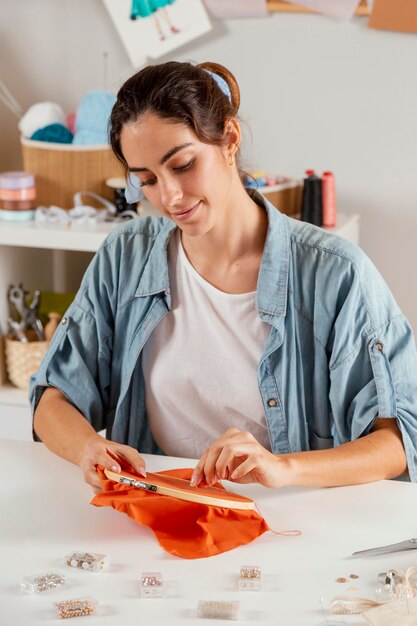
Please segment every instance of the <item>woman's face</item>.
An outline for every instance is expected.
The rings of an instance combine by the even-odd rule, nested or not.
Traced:
[[[172,220],[186,233],[192,236],[204,234],[223,220],[232,197],[232,187],[238,171],[228,163],[228,148],[202,143],[190,128],[183,124],[162,119],[151,113],[146,113],[135,122],[124,127],[121,133],[121,149],[130,170],[140,181],[144,195],[162,214]]]

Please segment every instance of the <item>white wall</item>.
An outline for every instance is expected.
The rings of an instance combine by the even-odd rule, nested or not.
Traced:
[[[339,23],[317,15],[274,14],[268,18],[215,22],[213,31],[183,48],[170,58],[195,61],[212,60],[225,64],[236,74],[242,90],[242,115],[252,130],[252,143],[245,146],[248,166],[300,177],[305,168],[332,169],[336,174],[339,210],[360,213],[362,223],[361,244],[382,272],[413,327],[417,331],[417,287],[414,280],[417,264],[417,36],[368,30],[365,18],[356,18],[352,23]],[[109,52],[107,88],[115,89],[133,70],[101,0],[0,0],[0,75],[24,108],[37,101],[55,100],[67,111],[73,110],[86,90],[104,87],[102,53]],[[0,170],[21,166],[16,120],[0,102]]]

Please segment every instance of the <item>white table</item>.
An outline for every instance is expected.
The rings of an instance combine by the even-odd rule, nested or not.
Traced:
[[[267,533],[250,544],[211,558],[191,561],[173,557],[162,550],[151,531],[112,509],[90,507],[91,490],[83,481],[79,469],[49,452],[42,444],[0,440],[1,479],[0,556],[0,623],[9,626],[31,626],[36,624],[57,623],[51,609],[53,601],[91,595],[103,605],[100,616],[82,618],[82,623],[118,626],[165,624],[169,626],[181,625],[228,623],[221,620],[200,620],[195,616],[198,600],[240,600],[240,623],[291,626],[315,626],[325,622],[318,599],[349,592],[348,587],[357,587],[356,594],[374,598],[377,574],[392,567],[404,569],[417,562],[417,550],[370,558],[352,559],[348,557],[353,551],[398,541],[417,535],[417,485],[394,481],[385,481],[361,486],[329,489],[282,489],[274,492],[255,485],[237,487],[238,491],[255,499],[271,528],[278,529],[302,529],[303,535],[290,538]],[[31,596],[19,590],[21,577],[48,571],[60,571],[68,576],[71,587]],[[112,564],[109,572],[96,574],[72,569],[63,564],[63,557],[75,549],[111,555]],[[168,584],[169,596],[163,599],[140,599],[138,581],[143,571],[160,571]],[[260,565],[266,584],[261,592],[237,592],[237,576],[242,565]],[[149,471],[192,465],[190,460],[145,456]],[[340,585],[335,579],[357,573],[359,578]],[[348,624],[364,624],[363,617],[349,616],[343,620]]]

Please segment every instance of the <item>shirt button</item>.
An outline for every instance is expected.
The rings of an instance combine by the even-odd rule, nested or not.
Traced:
[[[272,398],[268,400],[267,403],[269,407],[276,407],[278,403],[276,399],[274,398]]]
[[[67,319],[68,318],[64,317],[62,319],[62,325],[65,325],[67,323]]]
[[[378,351],[382,351],[384,346],[383,345],[382,343],[378,342],[375,345],[375,346]]]

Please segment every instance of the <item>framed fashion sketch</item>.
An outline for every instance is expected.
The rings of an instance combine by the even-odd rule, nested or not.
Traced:
[[[144,65],[151,59],[162,56],[202,35],[211,30],[211,24],[202,0],[102,0],[122,40],[123,44],[134,67],[139,67]]]

